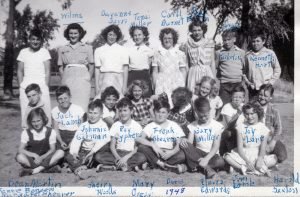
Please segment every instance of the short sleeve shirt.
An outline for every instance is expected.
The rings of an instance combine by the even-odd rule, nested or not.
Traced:
[[[46,126],[45,128],[44,126],[41,132],[36,132],[35,130],[31,129],[30,131],[33,135],[33,139],[37,141],[41,141],[41,140],[45,139],[47,130]],[[27,132],[25,128],[22,132],[21,137],[21,143],[27,144],[29,141],[29,137]],[[49,139],[49,144],[55,144],[56,142],[56,134],[55,130],[52,129],[51,132]]]
[[[183,131],[179,125],[173,121],[167,120],[167,121],[160,125],[154,122],[147,124],[143,130],[143,131],[148,138],[151,138],[151,141],[155,143],[158,147],[168,149],[172,149],[174,148],[174,144],[178,138],[184,137],[185,135]]]
[[[46,74],[45,71],[45,67],[44,62],[51,59],[51,57],[49,53],[45,48],[41,48],[41,49],[35,52],[33,51],[29,48],[26,48],[21,50],[17,58],[17,60],[24,63],[24,77],[23,81],[21,85],[24,89],[25,88],[31,83],[37,83],[37,84],[41,83],[45,83]]]
[[[231,104],[232,103],[228,103],[224,105],[221,111],[222,116],[223,115],[226,115],[230,117],[232,117],[237,113],[237,109],[234,109]]]
[[[58,64],[59,66],[71,64],[80,64],[87,65],[90,63],[94,63],[93,52],[92,46],[83,43],[79,43],[79,45],[75,48],[73,48],[71,44],[69,44],[58,49]]]
[[[204,125],[199,125],[197,120],[188,125],[188,128],[191,134],[195,136],[194,137],[196,143],[196,147],[201,150],[207,153],[209,153],[210,152],[214,141],[221,138],[221,135],[223,131],[223,125],[220,123],[212,119],[211,120],[208,124]]]
[[[243,141],[244,147],[252,148],[253,147],[259,147],[262,141],[267,139],[263,139],[270,133],[270,131],[262,122],[258,122],[258,123],[253,125],[249,125],[244,123],[240,124],[238,124],[236,128],[239,133],[241,134]]]
[[[129,68],[133,70],[138,70],[149,69],[150,61],[151,63],[151,58],[153,57],[154,53],[152,49],[145,45],[141,45],[143,46],[135,46],[130,48],[129,51],[130,51],[129,56]]]
[[[58,127],[61,131],[62,130],[76,131],[81,123],[81,119],[83,116],[85,112],[83,110],[80,106],[73,104],[72,103],[67,111],[68,112],[63,113],[59,110],[58,106],[52,109],[51,114],[52,118],[58,123]]]
[[[124,47],[116,43],[112,45],[111,46],[107,44],[96,49],[95,52],[94,59],[95,57],[95,67],[99,67],[101,72],[111,72],[122,73],[124,69],[124,67],[123,69],[124,64],[129,64],[129,58],[128,53]]]
[[[115,122],[112,126],[110,130],[110,134],[116,138],[117,138],[116,145],[116,149],[121,150],[129,151],[133,151],[135,147],[135,140],[136,138],[141,136],[142,128],[136,121],[132,120],[131,120],[129,124],[124,124],[119,121]]]

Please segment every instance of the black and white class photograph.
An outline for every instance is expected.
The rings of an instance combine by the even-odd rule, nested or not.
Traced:
[[[78,196],[132,196],[136,197],[171,196],[300,196],[299,162],[297,162],[297,131],[294,135],[294,126],[297,122],[294,100],[295,64],[296,26],[294,14],[297,6],[293,0],[72,0],[0,0],[0,196],[34,197],[41,196],[55,197]]]

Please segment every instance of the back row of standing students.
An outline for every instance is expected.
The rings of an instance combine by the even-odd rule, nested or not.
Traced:
[[[207,25],[199,21],[194,21],[189,26],[190,34],[186,43],[177,48],[178,34],[173,28],[162,28],[159,37],[162,45],[155,52],[147,46],[149,35],[147,28],[134,26],[130,28],[130,34],[136,46],[127,48],[118,44],[122,37],[122,33],[119,27],[115,25],[108,26],[101,32],[101,36],[105,40],[106,44],[96,49],[94,54],[91,46],[80,42],[87,32],[78,24],[70,24],[63,34],[70,43],[58,49],[58,64],[63,84],[69,87],[73,96],[72,102],[79,105],[86,111],[91,95],[91,80],[95,72],[95,92],[98,99],[106,87],[111,86],[115,87],[121,96],[125,94],[128,86],[135,79],[145,80],[149,88],[145,96],[150,96],[154,93],[157,95],[165,92],[170,100],[172,91],[178,87],[186,87],[194,93],[196,84],[200,83],[203,76],[217,77],[220,82],[220,96],[224,103],[228,103],[232,89],[243,82],[247,85],[250,97],[256,96],[260,86],[268,83],[273,84],[280,77],[281,69],[275,53],[271,50],[264,47],[265,39],[263,32],[252,35],[252,50],[246,53],[235,45],[236,37],[236,32],[227,29],[223,34],[223,48],[215,53],[213,41],[204,37],[207,30]],[[27,85],[34,83],[40,84],[46,105],[50,106],[49,88],[50,76],[50,56],[48,51],[42,47],[42,36],[40,31],[34,29],[29,38],[29,47],[22,50],[18,57],[18,76],[20,87],[20,95],[22,118],[28,102],[24,91]]]

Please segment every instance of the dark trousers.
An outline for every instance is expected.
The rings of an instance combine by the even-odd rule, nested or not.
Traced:
[[[158,157],[151,147],[143,145],[140,145],[138,149],[138,152],[140,152],[144,154],[147,160],[151,166],[151,167],[155,168],[159,167],[157,165],[157,161],[159,160],[164,161],[163,159]],[[167,163],[171,165],[174,165],[184,163],[185,159],[185,155],[183,151],[180,151],[178,152],[170,158],[165,161]]]
[[[235,87],[244,85],[241,83],[243,82],[240,82],[236,83],[220,83],[220,88],[219,95],[222,100],[224,105],[231,102],[232,92],[233,91]]]
[[[182,148],[183,151],[185,155],[186,161],[186,163],[189,169],[194,169],[199,166],[199,159],[205,157],[208,153],[205,152],[197,148],[193,145],[189,143],[187,148]],[[209,160],[208,166],[214,169],[215,170],[219,170],[224,168],[225,162],[223,158],[216,154]]]
[[[69,145],[74,137],[76,131],[62,130],[60,130],[60,134],[63,141],[68,145]],[[58,141],[58,143],[56,143],[56,148],[58,149],[62,149],[61,145]]]
[[[258,100],[258,98],[259,90],[253,89],[250,87],[248,87],[249,97],[249,102],[254,102]]]
[[[221,139],[219,151],[221,156],[222,156],[227,152],[229,152],[236,147],[237,147],[237,136],[236,134],[237,132],[235,128],[231,128],[224,131],[221,136]]]
[[[116,161],[116,159],[110,151],[106,151],[108,152],[97,152],[97,154],[95,156],[95,161],[101,164],[110,165],[115,165]],[[136,152],[132,157],[128,159],[127,164],[129,170],[130,170],[136,166],[138,166],[146,162],[147,160],[145,156],[141,153],[140,152]],[[117,150],[117,154],[118,153],[120,157],[123,157],[129,153],[131,151]]]
[[[79,158],[80,159],[76,160],[75,159],[74,160],[73,155],[72,155],[68,153],[66,157],[65,158],[67,162],[68,163],[71,170],[73,171],[79,167],[81,166],[83,161],[86,156],[90,151],[85,150],[81,148],[80,149],[78,154]],[[109,143],[108,143],[102,147],[96,154],[99,152],[104,152],[109,150]]]
[[[277,156],[278,160],[279,164],[280,163],[287,159],[287,151],[285,145],[279,140],[275,142],[277,143],[276,144],[273,151],[269,154],[275,154]]]

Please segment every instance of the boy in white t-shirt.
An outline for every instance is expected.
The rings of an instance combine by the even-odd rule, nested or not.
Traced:
[[[183,151],[180,151],[179,145],[180,139],[186,136],[183,131],[179,125],[173,121],[167,120],[170,110],[170,106],[168,102],[164,100],[154,100],[154,108],[155,120],[144,127],[141,137],[137,138],[137,142],[141,144],[139,147],[138,151],[143,153],[147,159],[147,160],[152,168],[159,167],[165,169],[168,167],[177,168],[178,172],[183,172],[182,169],[186,169],[186,166],[179,165],[175,166],[173,165],[184,163],[185,159]]]
[[[87,168],[92,166],[93,162],[93,155],[99,151],[105,151],[109,150],[109,146],[110,138],[109,130],[105,122],[101,118],[103,110],[102,104],[100,100],[95,100],[88,105],[88,111],[87,115],[88,121],[82,123],[76,132],[74,137],[70,145],[69,155],[65,156],[71,170],[77,175],[81,178],[84,179],[89,177],[93,171],[86,171]]]
[[[223,122],[226,128],[223,133],[222,136],[221,144],[220,149],[220,154],[222,155],[227,152],[229,152],[234,148],[237,146],[236,135],[236,131],[235,126],[237,122],[242,121],[241,117],[238,121],[238,119],[242,113],[242,107],[245,101],[245,91],[244,87],[240,85],[241,86],[236,86],[232,91],[232,93],[231,102],[224,105],[221,111],[221,115],[223,116]]]
[[[101,171],[102,164],[107,165],[116,166],[116,169],[120,169],[123,171],[130,171],[133,169],[139,170],[137,168],[143,164],[146,160],[145,156],[141,153],[137,151],[136,141],[135,143],[136,138],[141,136],[142,128],[140,124],[131,118],[133,110],[133,105],[129,98],[123,98],[117,103],[117,108],[119,115],[119,121],[115,122],[112,126],[110,130],[111,139],[110,148],[110,152],[100,153],[96,153],[95,160],[100,163],[97,169]]]
[[[188,125],[189,135],[187,140],[182,140],[180,144],[181,149],[184,151],[188,168],[192,171],[196,171],[199,166],[203,170],[204,170],[206,178],[211,178],[216,174],[215,170],[223,169],[225,163],[222,157],[219,156],[219,151],[221,136],[223,129],[223,125],[210,117],[210,104],[208,100],[204,97],[200,97],[195,100],[194,105],[194,109],[196,113],[196,120]],[[195,140],[196,147],[192,144]]]
[[[56,97],[58,104],[59,105],[54,108],[53,108],[51,112],[53,127],[56,130],[57,134],[57,139],[61,146],[64,150],[68,149],[69,145],[73,138],[76,132],[80,125],[83,121],[82,119],[84,114],[85,113],[81,107],[72,103],[71,102],[71,96],[70,89],[66,86],[60,86],[56,91]]]
[[[48,120],[49,120],[47,124],[48,127],[51,127],[51,110],[49,105],[46,105],[42,99],[42,94],[44,94],[41,91],[40,85],[32,83],[34,84],[29,84],[25,89],[25,93],[27,97],[28,101],[28,103],[24,111],[24,116],[22,116],[22,128],[26,129],[27,127],[28,129],[27,120],[28,115],[33,109],[38,108],[42,108],[47,116]]]

